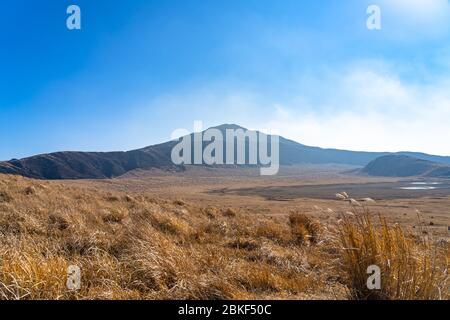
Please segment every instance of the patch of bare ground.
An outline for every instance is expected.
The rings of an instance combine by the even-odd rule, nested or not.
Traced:
[[[390,299],[448,299],[446,281],[449,258],[448,241],[424,240],[422,231],[410,234],[399,227],[385,222],[372,223],[364,212],[348,215],[327,211],[326,215],[334,215],[336,220],[317,220],[314,215],[304,213],[298,210],[277,217],[223,205],[204,205],[179,198],[173,199],[158,196],[152,193],[113,191],[56,182],[37,181],[18,177],[0,175],[0,299],[349,299],[383,298]],[[387,289],[374,296],[363,290],[364,269],[368,263],[379,263],[385,276],[383,284]],[[81,267],[81,290],[72,292],[66,288],[67,269],[71,264]]]

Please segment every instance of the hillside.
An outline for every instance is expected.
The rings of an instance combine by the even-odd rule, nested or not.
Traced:
[[[125,152],[60,152],[38,155],[18,160],[14,159],[9,161],[0,162],[0,173],[21,175],[27,177],[42,179],[100,179],[117,177],[136,169],[184,170],[183,166],[175,166],[171,160],[171,151],[176,142],[170,141],[165,143]],[[280,164],[284,166],[306,164],[337,164],[359,166],[364,166],[378,157],[387,155],[390,153],[363,152],[329,149],[308,146],[280,137]],[[450,157],[443,157],[417,153],[403,152],[399,154],[417,157],[417,158],[450,164]],[[215,127],[223,132],[227,129],[234,129],[243,128],[236,125],[223,125]],[[203,148],[207,147],[205,142]]]
[[[165,144],[151,147],[141,150],[135,150],[127,152],[60,152],[48,154],[44,154],[18,160],[16,159],[4,162],[0,162],[0,173],[21,175],[26,177],[42,179],[92,179],[113,178],[135,169],[149,169],[156,168],[170,170],[177,169],[172,163],[170,157],[170,152],[172,145],[170,142]]]
[[[435,162],[402,155],[389,155],[380,157],[370,162],[366,167],[361,170],[362,172],[372,176],[399,177],[406,177],[419,176],[439,178],[450,178],[450,166],[445,164]]]

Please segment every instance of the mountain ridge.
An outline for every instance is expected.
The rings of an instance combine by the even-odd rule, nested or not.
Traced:
[[[174,165],[171,160],[171,150],[178,142],[174,140],[138,149],[127,151],[99,152],[85,152],[71,151],[57,152],[37,155],[21,159],[16,159],[0,162],[0,173],[21,175],[32,178],[43,179],[105,179],[117,177],[136,169],[141,169],[145,170],[156,169],[175,171],[183,170],[184,166]],[[371,152],[330,149],[308,146],[280,136],[280,165],[317,164],[338,164],[358,166],[365,166],[372,161],[382,156],[393,155],[402,155],[414,157],[421,159],[450,164],[450,157],[436,156],[423,153],[407,152],[396,153],[382,152]],[[222,131],[229,129],[235,130],[239,129],[248,130],[236,124],[224,124],[212,128]]]
[[[433,178],[450,178],[450,165],[445,164],[403,155],[386,155],[378,158],[372,161],[360,171],[371,176],[400,177],[409,177],[418,176]]]

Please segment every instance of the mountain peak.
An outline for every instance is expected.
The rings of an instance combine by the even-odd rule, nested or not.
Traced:
[[[221,131],[228,130],[236,130],[240,129],[247,130],[247,129],[243,127],[236,124],[224,124],[217,126],[209,128],[211,129],[217,129]]]

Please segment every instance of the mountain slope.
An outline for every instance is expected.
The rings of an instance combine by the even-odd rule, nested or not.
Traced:
[[[178,142],[171,141],[164,143],[126,152],[60,152],[33,156],[19,160],[15,159],[8,161],[0,162],[0,173],[23,175],[27,177],[42,179],[92,179],[113,178],[135,169],[150,169],[154,168],[166,170],[179,170],[184,168],[172,164],[171,157],[171,150]],[[373,160],[381,156],[391,155],[389,153],[361,152],[340,150],[336,149],[325,149],[308,146],[280,137],[280,165],[312,164],[336,164],[364,166]],[[450,157],[443,157],[417,153],[402,152],[397,155],[412,155],[422,159],[450,164]],[[224,133],[227,129],[246,129],[239,126],[226,124],[214,128]],[[208,144],[204,142],[203,149]]]
[[[171,163],[170,156],[169,142],[167,145],[160,147],[156,146],[145,150],[135,150],[127,152],[107,152],[103,153],[91,152],[61,152],[39,155],[19,160],[14,160],[0,163],[0,173],[13,174],[17,174],[32,178],[45,179],[96,179],[117,177],[129,171],[136,169],[149,169],[153,168],[168,169],[173,169],[176,167]]]
[[[450,165],[435,162],[402,155],[389,155],[380,157],[370,162],[366,167],[361,170],[362,172],[372,176],[403,177],[421,176],[430,177],[450,178]]]

